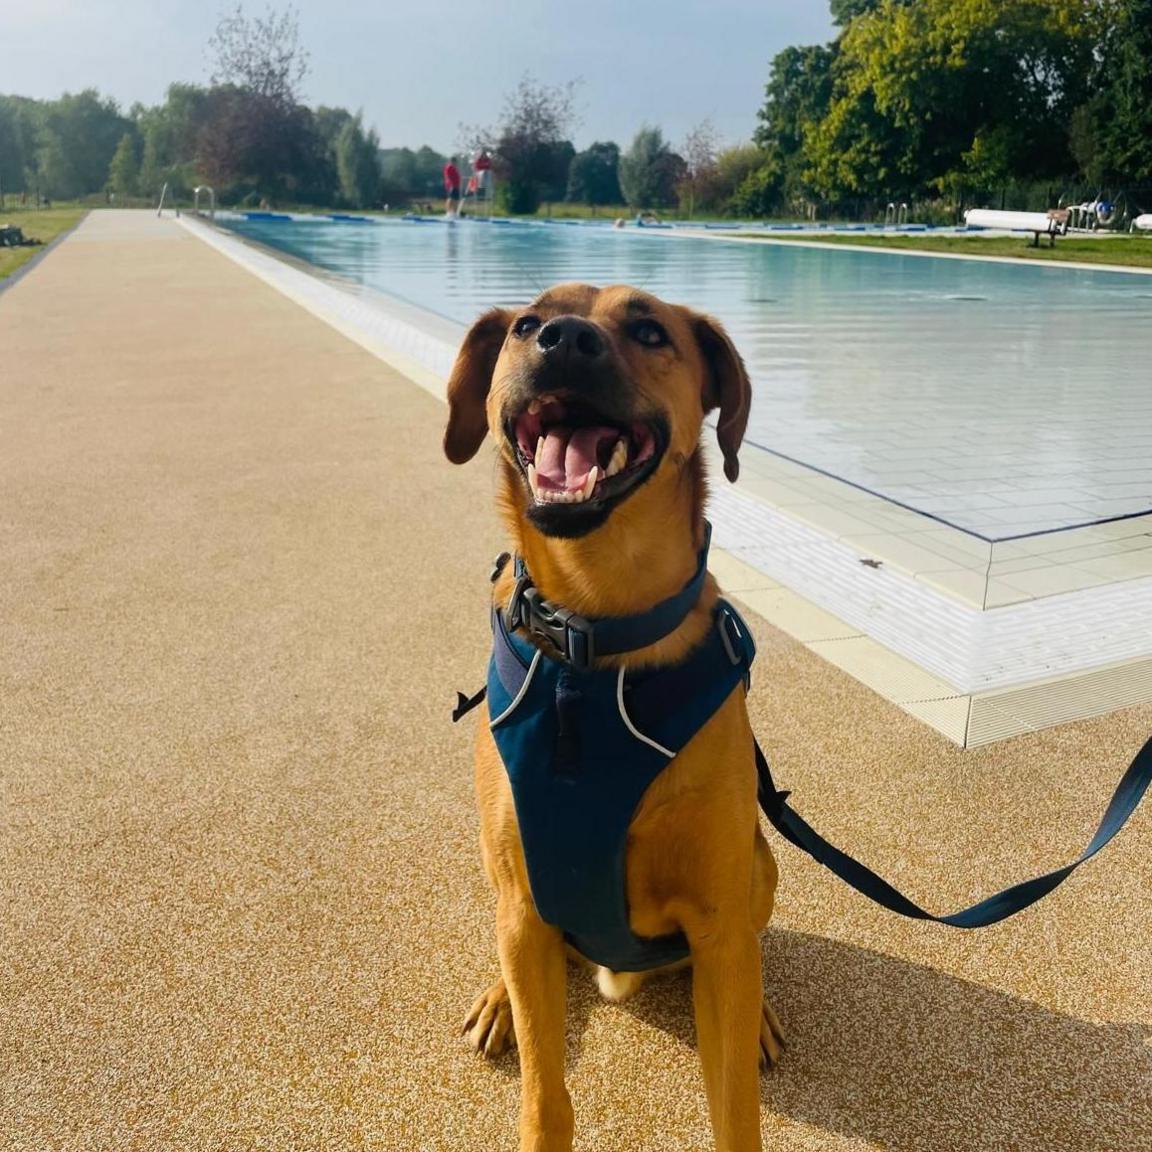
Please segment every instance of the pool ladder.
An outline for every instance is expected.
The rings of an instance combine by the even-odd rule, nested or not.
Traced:
[[[193,210],[197,215],[201,215],[200,204],[200,197],[202,192],[207,194],[209,207],[209,217],[214,220],[216,209],[216,203],[214,191],[212,187],[205,185],[198,185],[194,190],[194,203]]]
[[[885,214],[884,225],[885,228],[894,227],[902,227],[908,223],[909,207],[907,203],[902,203],[898,206],[894,203],[890,202],[887,206]]]
[[[206,185],[199,185],[194,190],[194,199],[193,210],[196,215],[201,215],[200,198],[202,193],[206,193],[208,198],[208,215],[214,220],[216,209],[216,202],[213,188]],[[157,217],[162,216],[167,200],[174,210],[176,215],[180,215],[179,209],[175,202],[174,193],[169,202],[169,182],[163,184],[157,209]]]

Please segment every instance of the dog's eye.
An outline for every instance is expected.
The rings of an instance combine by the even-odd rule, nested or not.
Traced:
[[[539,317],[532,315],[527,315],[519,318],[514,324],[512,330],[514,335],[518,337],[523,337],[528,335],[540,327],[540,321]]]
[[[659,347],[669,343],[668,335],[661,325],[652,320],[645,319],[638,322],[631,328],[631,335],[638,342],[649,347]]]

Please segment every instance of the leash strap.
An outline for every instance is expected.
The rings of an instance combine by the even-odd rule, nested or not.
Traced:
[[[486,697],[488,687],[484,686],[473,696],[469,698],[463,693],[457,690],[457,704],[451,714],[453,724],[457,722],[481,703]]]
[[[786,803],[790,793],[776,789],[765,757],[757,742],[756,747],[760,805],[769,820],[785,839],[806,852],[863,895],[890,910],[911,918],[933,921],[961,928],[979,928],[999,922],[1030,906],[1061,884],[1073,871],[1103,848],[1123,826],[1142,798],[1152,779],[1152,742],[1151,738],[1137,754],[1119,783],[1095,834],[1084,852],[1071,864],[1042,876],[1016,884],[966,909],[949,915],[937,916],[922,909],[871,870],[829,843]]]

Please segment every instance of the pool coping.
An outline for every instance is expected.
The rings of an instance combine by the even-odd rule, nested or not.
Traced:
[[[790,505],[774,498],[772,472],[786,465],[752,449],[741,456],[746,479],[734,488],[716,488],[709,509],[716,526],[713,569],[725,588],[764,618],[954,742],[969,747],[1152,699],[1152,578],[1103,581],[1101,585],[991,605],[965,595],[940,574],[971,572],[953,559],[935,572],[917,572],[905,556],[880,554],[873,541],[862,557],[860,534],[837,532],[836,518],[844,513],[827,494]],[[203,221],[181,217],[179,222],[192,233],[399,371],[443,403],[446,380],[464,327],[417,307],[371,291]],[[827,487],[848,485],[823,476],[815,478]],[[1090,640],[1093,660],[1083,661],[1084,643]]]
[[[1062,260],[1040,260],[1018,257],[960,253],[854,244],[849,241],[830,243],[824,240],[801,239],[787,236],[743,235],[684,228],[648,229],[645,234],[655,237],[675,237],[701,239],[715,239],[728,242],[814,248],[832,251],[879,253],[887,255],[1006,264],[1017,266],[1067,269],[1148,276],[1152,276],[1152,267],[1126,266]],[[981,230],[973,234],[989,238],[1016,236],[1021,234],[991,230]]]

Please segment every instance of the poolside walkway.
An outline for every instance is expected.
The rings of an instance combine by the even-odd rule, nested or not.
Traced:
[[[515,1055],[487,1066],[456,1037],[463,1011],[495,972],[492,903],[481,874],[471,793],[470,725],[448,722],[454,689],[478,686],[486,659],[486,564],[499,545],[488,458],[455,470],[439,454],[444,409],[432,397],[180,228],[146,213],[98,212],[0,299],[0,1117],[0,1146],[19,1150],[302,1149],[466,1150],[512,1148],[518,1083]],[[766,980],[792,1046],[763,1089],[767,1146],[797,1150],[1109,1152],[1152,1144],[1152,810],[1148,805],[1106,852],[1032,912],[977,934],[906,922],[872,907],[776,838],[782,876],[777,918],[764,943]],[[1152,728],[1151,706],[963,752],[754,617],[759,649],[752,718],[800,812],[933,908],[951,907],[1073,857],[1087,840],[1120,773]],[[569,1069],[581,1149],[627,1152],[710,1147],[685,977],[654,983],[625,1008],[599,1003],[586,976],[572,975]]]

